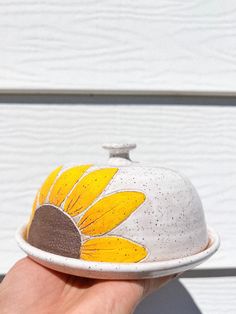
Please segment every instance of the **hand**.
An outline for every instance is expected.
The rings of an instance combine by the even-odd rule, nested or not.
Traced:
[[[76,314],[132,314],[136,306],[144,296],[159,288],[170,280],[172,277],[164,277],[157,279],[133,281],[109,281],[83,278],[56,272],[46,268],[36,263],[28,258],[24,258],[16,263],[6,276],[0,286],[0,308],[2,314]]]

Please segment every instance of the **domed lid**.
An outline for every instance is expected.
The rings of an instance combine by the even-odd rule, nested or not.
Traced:
[[[177,172],[170,169],[144,166],[136,162],[132,162],[128,153],[137,146],[133,144],[104,144],[103,147],[109,151],[110,157],[107,165],[93,165],[89,164],[70,167],[59,167],[52,172],[44,182],[36,196],[30,221],[28,227],[28,242],[32,245],[55,254],[77,258],[90,261],[115,262],[146,262],[168,260],[193,255],[205,249],[208,243],[207,230],[201,201],[195,189],[188,179]]]

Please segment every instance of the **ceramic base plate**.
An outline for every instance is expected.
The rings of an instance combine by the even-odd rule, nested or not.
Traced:
[[[16,241],[23,251],[33,260],[51,269],[61,272],[73,275],[84,277],[101,279],[130,280],[135,279],[154,278],[179,273],[194,268],[206,260],[216,252],[219,246],[219,237],[212,229],[208,229],[209,237],[209,245],[205,250],[197,254],[183,258],[166,261],[135,263],[116,263],[94,262],[85,261],[78,259],[70,258],[49,253],[39,249],[31,245],[25,240],[26,226],[22,226],[16,233]]]

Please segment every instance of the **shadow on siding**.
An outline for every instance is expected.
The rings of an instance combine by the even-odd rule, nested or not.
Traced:
[[[236,97],[210,96],[162,96],[140,95],[92,95],[54,94],[0,94],[0,104],[38,104],[45,105],[62,104],[60,105],[68,104],[81,105],[79,104],[96,105],[162,105],[166,105],[207,106],[236,106]]]
[[[133,314],[194,314],[202,314],[202,313],[195,303],[188,291],[178,280],[175,280],[170,283],[158,291],[152,294],[143,300],[138,306]]]

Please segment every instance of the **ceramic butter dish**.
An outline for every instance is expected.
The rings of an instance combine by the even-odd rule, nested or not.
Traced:
[[[69,167],[58,167],[48,176],[40,188],[34,200],[32,213],[27,226],[18,231],[17,236],[18,243],[25,251],[32,258],[46,266],[64,272],[87,277],[118,279],[128,279],[156,277],[188,269],[199,264],[215,252],[219,245],[218,236],[211,230],[207,229],[201,201],[194,187],[186,177],[170,169],[150,167],[130,161],[129,151],[134,148],[135,144],[112,144],[102,146],[110,151],[110,157],[107,165],[98,165],[88,164]]]

